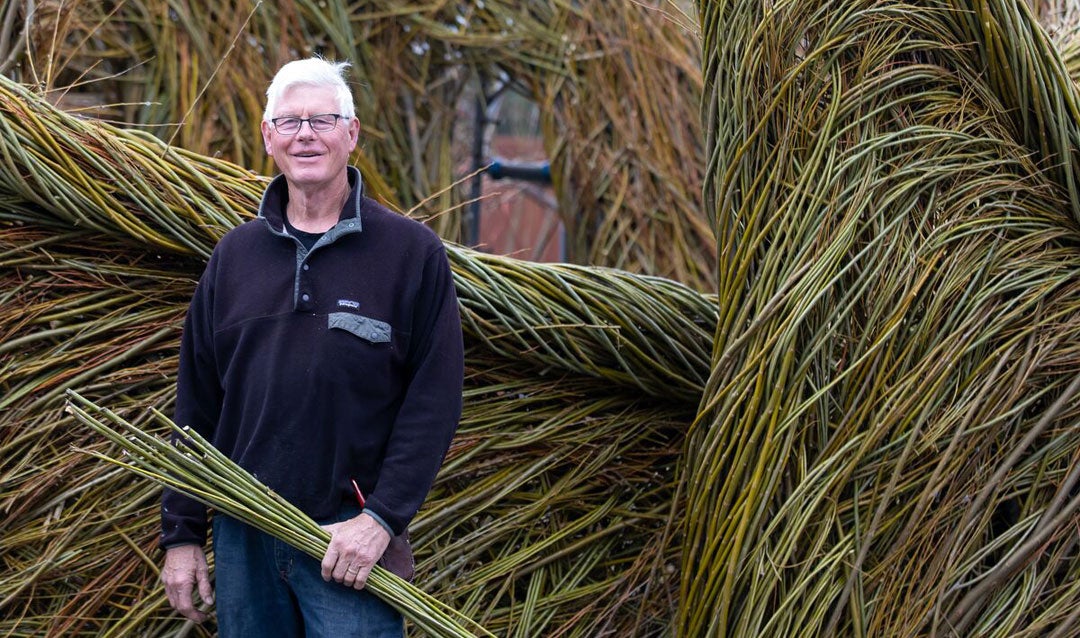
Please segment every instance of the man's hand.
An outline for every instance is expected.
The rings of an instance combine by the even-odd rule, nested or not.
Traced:
[[[207,619],[208,615],[195,607],[192,594],[196,586],[202,600],[208,604],[213,604],[213,590],[210,582],[205,554],[201,546],[192,544],[173,547],[166,550],[165,560],[161,575],[170,605],[183,616],[199,623]]]
[[[322,561],[321,570],[323,579],[327,581],[333,580],[358,590],[362,589],[372,568],[381,557],[391,538],[385,529],[373,518],[366,514],[361,514],[354,518],[323,527],[331,534],[331,540]]]

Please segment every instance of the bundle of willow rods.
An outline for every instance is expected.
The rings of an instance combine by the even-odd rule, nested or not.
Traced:
[[[717,319],[716,297],[701,294],[671,280],[608,269],[560,264],[539,264],[473,252],[448,245],[465,331],[497,354],[509,358],[521,357],[541,368],[568,370],[598,376],[619,385],[638,389],[653,396],[693,403],[700,397],[709,369],[708,352]],[[552,339],[552,330],[558,331],[559,337]]]
[[[219,452],[195,431],[177,426],[159,412],[153,412],[156,419],[167,426],[177,438],[171,441],[148,434],[110,410],[99,407],[73,391],[68,391],[68,411],[80,422],[117,445],[124,455],[120,458],[85,449],[88,454],[166,486],[179,490],[207,505],[288,543],[317,559],[322,559],[330,540],[330,534],[297,508],[278,496],[238,465]],[[433,637],[494,636],[480,626],[457,614],[420,590],[376,564],[371,571],[366,586]],[[461,620],[472,626],[472,630],[462,627]]]
[[[676,475],[685,426],[693,414],[692,409],[617,390],[604,381],[551,371],[539,379],[534,371],[515,372],[507,361],[472,351],[467,357],[477,368],[467,381],[466,404],[472,409],[457,436],[420,520],[413,526],[431,553],[418,559],[430,580],[459,593],[469,614],[500,635],[528,637],[538,635],[662,635],[668,630],[674,609],[678,551]],[[483,582],[499,604],[485,603],[478,590],[465,595],[472,582]]]

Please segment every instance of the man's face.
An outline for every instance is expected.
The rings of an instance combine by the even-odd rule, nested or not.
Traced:
[[[350,153],[356,146],[360,127],[358,119],[349,120],[339,119],[334,130],[326,132],[314,132],[308,122],[304,122],[298,132],[288,135],[278,133],[270,122],[263,121],[261,127],[267,153],[272,156],[278,168],[285,176],[290,186],[305,189],[326,187],[338,180],[343,180]],[[329,87],[297,85],[285,91],[278,103],[272,117],[291,117],[308,118],[314,115],[338,113],[339,109],[334,90]]]

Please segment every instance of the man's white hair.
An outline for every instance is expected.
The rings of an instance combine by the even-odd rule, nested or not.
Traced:
[[[331,62],[318,57],[313,57],[290,62],[281,67],[272,80],[266,92],[267,100],[263,116],[264,122],[276,117],[276,104],[287,90],[295,86],[330,87],[335,89],[338,102],[338,114],[350,119],[356,116],[352,93],[344,79],[344,71],[350,66],[350,62]]]

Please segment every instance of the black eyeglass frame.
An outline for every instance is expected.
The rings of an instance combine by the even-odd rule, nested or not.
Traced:
[[[307,122],[310,129],[315,132],[320,133],[324,133],[332,131],[336,129],[338,121],[348,117],[335,113],[325,113],[323,114],[316,114],[306,118],[301,118],[293,116],[285,116],[274,118],[269,120],[275,131],[282,135],[297,135],[302,128],[304,123]],[[321,130],[312,123],[314,119],[332,117],[334,118],[329,128]],[[294,131],[282,131],[279,123],[286,120],[298,122]]]

